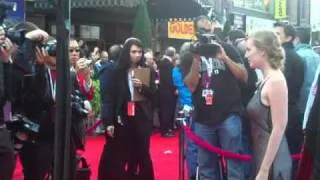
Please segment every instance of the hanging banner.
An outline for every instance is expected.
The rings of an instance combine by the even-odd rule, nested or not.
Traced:
[[[261,18],[254,17],[250,16],[246,16],[246,33],[250,34],[251,33],[255,31],[260,30],[269,29],[269,30],[273,29],[273,25],[275,22],[274,20]]]
[[[274,18],[277,19],[283,19],[287,17],[287,1],[285,0],[275,0],[275,9]]]
[[[191,40],[195,38],[195,30],[193,21],[169,21],[168,24],[168,38],[173,39],[178,39]]]

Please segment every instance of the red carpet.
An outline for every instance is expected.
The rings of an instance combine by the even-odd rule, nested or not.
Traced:
[[[158,134],[154,134],[151,139],[151,152],[156,180],[178,180],[178,152],[179,154],[178,145],[178,137],[172,138],[163,138]],[[104,144],[104,136],[99,136],[97,137],[91,137],[87,138],[86,151],[84,154],[90,165],[92,172],[91,180],[97,180],[97,172],[99,163],[100,155],[102,151],[102,148]],[[20,164],[17,164],[16,173],[15,171],[14,180],[22,180],[22,172]]]

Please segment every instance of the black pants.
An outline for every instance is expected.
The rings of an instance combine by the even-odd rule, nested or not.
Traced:
[[[24,179],[27,180],[42,180],[49,175],[52,176],[53,174],[53,159],[54,151],[53,142],[41,142],[33,143],[27,142],[27,144],[26,142],[21,150],[20,155],[20,157],[21,163],[23,167]],[[76,153],[73,145],[71,145],[70,158],[70,180],[74,180],[76,179],[75,175],[76,169]]]
[[[154,180],[154,175],[151,157],[149,152],[150,144],[150,135],[152,127],[152,121],[146,123],[142,123],[145,118],[141,117],[143,118],[132,119],[127,122],[125,126],[115,126],[115,137],[113,138],[107,137],[107,142],[104,147],[100,160],[98,176],[99,180]]]
[[[11,137],[9,133],[6,129],[0,129],[0,180],[11,180],[12,178],[15,166],[15,159],[13,150],[13,146],[11,141]]]
[[[298,154],[301,152],[301,148],[303,143],[304,135],[303,136],[302,126],[300,122],[299,124],[287,128],[286,132],[286,136],[289,148],[291,154]],[[294,180],[298,169],[299,163],[299,161],[293,161],[292,164],[292,172],[291,179]]]
[[[176,99],[174,96],[171,98],[167,98],[169,97],[164,98],[165,95],[161,95],[163,96],[160,96],[159,105],[160,124],[160,128],[162,133],[166,133],[167,132],[171,129],[173,129],[174,120],[176,107]]]
[[[46,176],[47,175],[52,172],[53,162],[53,144],[51,143],[36,143],[26,142],[20,152],[20,157],[23,168],[24,178],[26,180],[43,180]]]
[[[116,137],[112,138],[106,135],[106,143],[103,148],[103,151],[101,155],[100,160],[98,172],[98,180],[125,180],[126,178],[125,164],[126,160],[125,153],[126,150],[123,142],[125,141],[125,135],[123,132],[123,128],[119,126],[115,128],[115,136]]]
[[[150,152],[149,153],[150,145],[150,136],[148,131],[142,131],[138,128],[130,128],[127,130],[129,131],[128,138],[128,149],[130,149],[128,156],[128,180],[152,180],[154,179],[154,175],[152,162]],[[137,127],[133,125],[136,124],[135,120],[128,122],[132,124],[132,126],[130,127]]]

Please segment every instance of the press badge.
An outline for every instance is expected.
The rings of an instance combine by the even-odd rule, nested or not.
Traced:
[[[203,92],[203,94],[202,94],[205,100],[206,105],[213,105],[214,98],[213,95],[213,90],[209,89],[204,89]]]
[[[132,117],[135,116],[135,102],[131,101],[129,103],[128,101],[127,108],[127,115]]]
[[[210,94],[213,95],[213,90],[211,89],[203,89],[202,92],[202,97],[206,98],[205,97]]]

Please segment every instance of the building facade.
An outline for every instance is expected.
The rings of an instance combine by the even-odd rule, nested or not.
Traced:
[[[105,49],[114,44],[122,43],[124,40],[132,35],[133,20],[136,14],[137,8],[140,4],[141,0],[123,0],[119,1],[107,0],[71,0],[71,16],[72,28],[70,33],[72,38],[81,39],[87,42],[89,46],[98,46]],[[56,32],[56,27],[55,10],[51,0],[40,0],[36,1],[26,1],[26,20],[36,23],[41,28],[45,30],[54,36]]]

